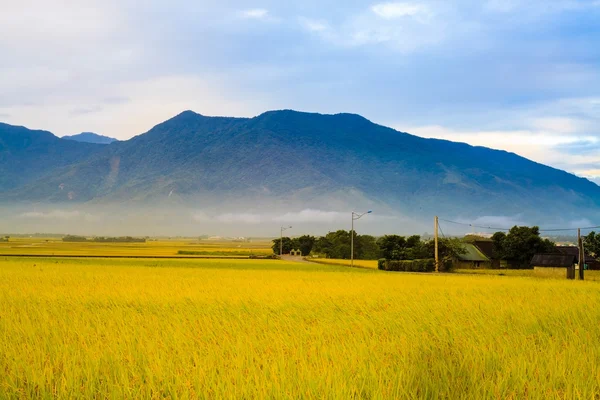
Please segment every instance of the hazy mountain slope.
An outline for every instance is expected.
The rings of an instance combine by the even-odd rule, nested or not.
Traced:
[[[293,198],[299,202],[319,199],[327,209],[328,195],[332,202],[341,199],[350,204],[362,198],[378,202],[405,214],[428,216],[432,214],[476,216],[489,215],[560,215],[564,217],[597,214],[600,206],[600,187],[585,179],[530,161],[511,153],[434,139],[424,139],[374,124],[360,116],[348,114],[330,115],[310,114],[291,111],[272,111],[251,119],[206,117],[187,111],[128,141],[115,143],[79,162],[56,169],[42,179],[32,181],[4,195],[4,200],[55,201],[65,200],[65,192],[56,188],[63,183],[78,201],[101,203],[128,201],[160,201],[174,195],[183,201],[200,198],[210,198],[215,201],[252,199],[256,201]]]
[[[109,144],[118,140],[116,139],[90,132],[82,132],[82,133],[74,135],[67,136],[63,136],[62,139],[68,140],[72,140],[80,142],[88,143],[103,144]]]
[[[5,192],[25,184],[33,182],[43,176],[51,174],[58,168],[81,161],[100,150],[102,146],[86,143],[80,143],[61,139],[46,131],[36,131],[17,126],[0,123],[0,193]]]

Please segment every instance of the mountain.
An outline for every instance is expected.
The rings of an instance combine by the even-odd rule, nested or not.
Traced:
[[[103,146],[86,143],[80,143],[61,139],[46,131],[32,130],[22,127],[0,123],[0,196],[7,193],[16,188],[26,185],[52,173],[62,167],[82,162],[90,156],[101,150]]]
[[[109,144],[118,140],[116,139],[90,132],[83,132],[75,135],[67,136],[63,136],[62,139],[71,140],[80,142],[100,144]]]
[[[73,156],[63,156],[55,152],[45,174],[34,173],[26,179],[9,178],[10,185],[0,181],[0,201],[45,203],[67,201],[98,205],[119,203],[140,204],[159,203],[224,206],[228,204],[244,207],[277,204],[282,207],[317,207],[323,210],[369,205],[417,218],[427,219],[434,215],[470,218],[486,216],[520,216],[528,220],[553,220],[592,219],[600,216],[600,187],[586,179],[530,161],[515,154],[436,139],[425,139],[375,124],[360,116],[351,114],[323,115],[284,110],[267,112],[254,118],[207,117],[187,111],[129,140],[93,149],[90,144],[61,140],[72,145]],[[49,151],[37,145],[15,154],[13,164],[26,165]],[[43,135],[14,127],[25,137]],[[62,142],[46,132],[43,140]],[[1,158],[0,168],[7,163]]]

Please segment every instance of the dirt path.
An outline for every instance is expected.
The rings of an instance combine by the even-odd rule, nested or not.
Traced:
[[[303,258],[302,256],[297,256],[283,255],[282,254],[281,259],[285,261],[289,261],[301,263],[311,263]]]

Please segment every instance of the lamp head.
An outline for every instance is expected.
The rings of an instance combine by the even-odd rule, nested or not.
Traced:
[[[372,210],[368,210],[367,214],[368,212],[368,214],[372,213]]]

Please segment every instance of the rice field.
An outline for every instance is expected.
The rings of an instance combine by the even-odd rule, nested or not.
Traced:
[[[0,255],[20,255],[105,256],[130,256],[134,257],[145,256],[151,257],[170,256],[185,256],[180,252],[187,253],[189,257],[195,255],[210,256],[235,256],[268,255],[272,254],[271,241],[267,239],[247,241],[217,240],[199,240],[195,238],[181,239],[150,239],[144,243],[113,243],[91,242],[64,242],[59,238],[37,238],[11,238],[9,242],[0,242]]]
[[[351,266],[351,260],[343,259],[318,258],[317,258],[311,258],[310,261],[316,263],[328,265],[345,266]],[[378,260],[354,260],[354,266],[357,267],[371,269],[378,269]]]
[[[207,398],[372,398],[495,398],[499,399],[600,398],[600,288],[599,283],[502,276],[447,274],[407,274],[331,265],[258,260],[52,259],[0,258],[0,398]]]

